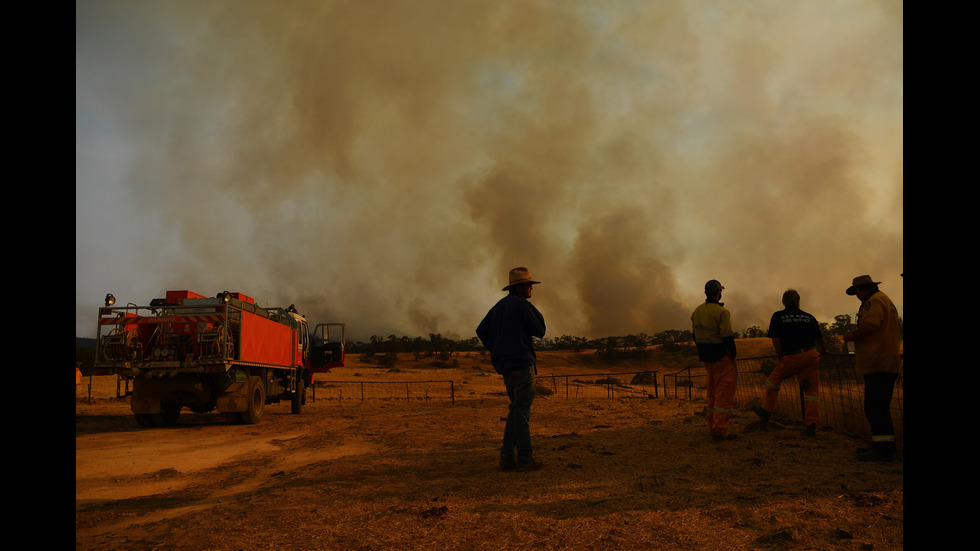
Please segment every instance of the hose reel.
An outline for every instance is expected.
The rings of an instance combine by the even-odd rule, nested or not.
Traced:
[[[133,330],[123,330],[105,336],[103,342],[102,349],[105,359],[111,361],[119,361],[130,362],[135,361],[140,357],[142,350],[142,345],[139,340],[139,335],[137,331]]]

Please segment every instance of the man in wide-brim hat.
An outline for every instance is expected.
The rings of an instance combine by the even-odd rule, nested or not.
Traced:
[[[530,408],[534,398],[536,362],[533,337],[544,338],[545,324],[542,314],[529,302],[533,285],[541,283],[532,278],[526,266],[510,269],[508,285],[502,289],[509,293],[493,306],[476,329],[476,334],[491,354],[491,362],[496,372],[503,377],[510,403],[500,454],[500,467],[505,470],[537,470],[542,464],[534,459],[531,444],[529,424]]]
[[[870,275],[864,275],[853,278],[851,286],[846,289],[845,293],[848,295],[856,295],[859,289],[867,289],[869,290],[883,282],[874,282]]]
[[[844,342],[855,341],[855,372],[865,381],[865,414],[871,428],[872,443],[870,447],[858,449],[856,456],[861,461],[890,461],[895,451],[895,438],[890,409],[895,383],[902,370],[901,341],[898,311],[891,299],[877,288],[881,281],[874,281],[870,275],[862,275],[852,279],[852,285],[844,291],[862,301],[857,317],[857,328],[842,336]]]

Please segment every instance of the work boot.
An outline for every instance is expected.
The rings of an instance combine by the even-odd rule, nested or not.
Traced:
[[[500,462],[500,468],[503,470],[508,470],[517,469],[518,465],[515,459],[506,457],[501,457]]]
[[[890,443],[877,443],[868,448],[859,449],[856,453],[857,460],[861,461],[890,462],[892,459],[894,451],[894,445]]]
[[[752,407],[752,411],[759,417],[764,426],[770,420],[771,413],[763,408],[757,403],[753,403]]]
[[[813,437],[816,435],[816,423],[812,423],[806,427],[803,432],[802,432],[804,436]]]
[[[520,471],[530,471],[537,470],[543,467],[542,463],[539,462],[533,459],[532,459],[524,463],[516,465],[513,470]]]

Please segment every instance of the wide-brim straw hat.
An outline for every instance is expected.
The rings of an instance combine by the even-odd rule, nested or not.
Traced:
[[[862,276],[855,277],[852,281],[852,285],[845,291],[847,295],[855,295],[857,288],[880,284],[880,281],[873,281],[870,275],[860,275]]]
[[[528,269],[525,267],[517,267],[509,271],[509,284],[501,290],[506,291],[515,286],[523,284],[540,284],[540,282],[532,279]]]

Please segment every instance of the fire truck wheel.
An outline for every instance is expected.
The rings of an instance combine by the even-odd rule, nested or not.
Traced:
[[[254,424],[260,421],[264,413],[265,395],[264,385],[261,378],[254,376],[248,377],[248,404],[246,410],[240,414],[244,424]]]
[[[297,387],[295,392],[292,397],[292,405],[291,410],[293,414],[301,414],[302,406],[305,401],[305,384],[303,379],[300,376],[297,381]]]
[[[145,428],[153,428],[155,425],[152,414],[135,414],[136,421],[139,426]]]
[[[161,403],[161,413],[154,418],[157,426],[172,426],[176,425],[180,414],[181,406],[165,403]]]

